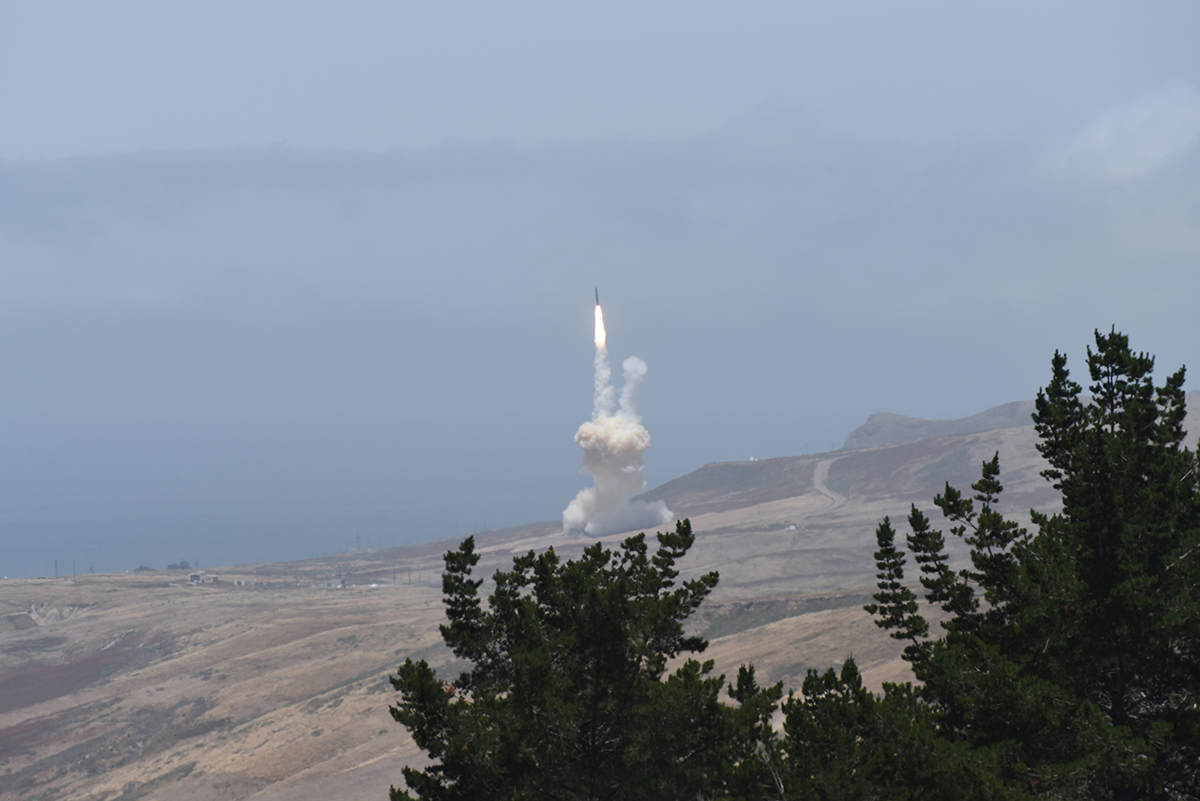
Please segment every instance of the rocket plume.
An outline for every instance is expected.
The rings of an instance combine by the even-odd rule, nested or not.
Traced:
[[[612,417],[615,398],[615,390],[611,383],[611,369],[609,365],[606,344],[606,335],[601,307],[598,303],[595,308],[595,333],[594,338],[596,349],[594,364],[594,397],[593,420]]]
[[[598,303],[595,307],[595,330],[594,339],[597,349],[606,349],[606,333],[603,320],[603,315],[601,306]]]
[[[650,434],[642,424],[637,405],[647,366],[640,358],[630,357],[623,362],[624,382],[618,405],[616,391],[612,384],[602,311],[598,302],[595,308],[595,362],[593,418],[579,427],[575,440],[584,451],[582,467],[584,473],[593,476],[595,486],[582,490],[563,512],[564,533],[584,533],[595,536],[666,524],[674,520],[674,515],[662,501],[649,502],[630,499],[645,489],[643,453],[650,444]]]

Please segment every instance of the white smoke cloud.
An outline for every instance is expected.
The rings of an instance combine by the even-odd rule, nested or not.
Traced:
[[[582,490],[563,512],[564,533],[583,533],[596,536],[658,526],[671,522],[675,516],[662,501],[649,502],[630,499],[645,489],[643,453],[650,445],[650,434],[642,424],[637,408],[642,384],[647,371],[645,362],[633,356],[623,361],[624,383],[615,413],[616,392],[612,384],[601,315],[597,306],[597,331],[595,365],[595,388],[593,418],[580,426],[574,440],[584,449],[583,472],[594,477],[595,486]]]

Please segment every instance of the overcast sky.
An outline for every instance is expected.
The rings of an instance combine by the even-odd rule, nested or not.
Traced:
[[[0,6],[0,477],[1,575],[48,575],[55,559],[112,571],[188,558],[207,564],[305,557],[555,518],[585,484],[572,435],[591,412],[591,288],[601,290],[614,360],[637,354],[650,365],[641,407],[653,438],[646,465],[652,486],[714,461],[831,450],[874,411],[949,419],[1036,394],[1056,348],[1080,371],[1092,330],[1116,325],[1168,369],[1195,363],[1200,335],[1200,4],[1179,3],[692,3],[650,3],[7,3]]]

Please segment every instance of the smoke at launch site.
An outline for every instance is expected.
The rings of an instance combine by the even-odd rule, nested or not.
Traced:
[[[633,500],[633,496],[645,490],[644,453],[650,444],[650,434],[642,423],[638,408],[641,388],[647,371],[646,363],[635,356],[623,361],[623,384],[618,403],[609,362],[601,305],[595,305],[595,358],[593,417],[579,427],[575,440],[584,451],[582,471],[594,478],[594,486],[582,490],[563,512],[564,533],[582,533],[597,536],[662,525],[673,520],[674,515],[662,501]]]

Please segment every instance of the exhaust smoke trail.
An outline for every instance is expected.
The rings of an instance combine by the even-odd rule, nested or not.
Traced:
[[[630,499],[645,489],[643,453],[650,445],[650,434],[642,424],[637,408],[641,387],[648,368],[638,357],[630,357],[622,363],[624,381],[618,405],[616,391],[612,384],[602,311],[598,302],[595,308],[595,365],[593,418],[579,427],[575,440],[584,451],[582,471],[593,477],[595,486],[582,490],[563,512],[564,534],[581,533],[596,536],[671,523],[675,516],[662,501],[649,502]]]

